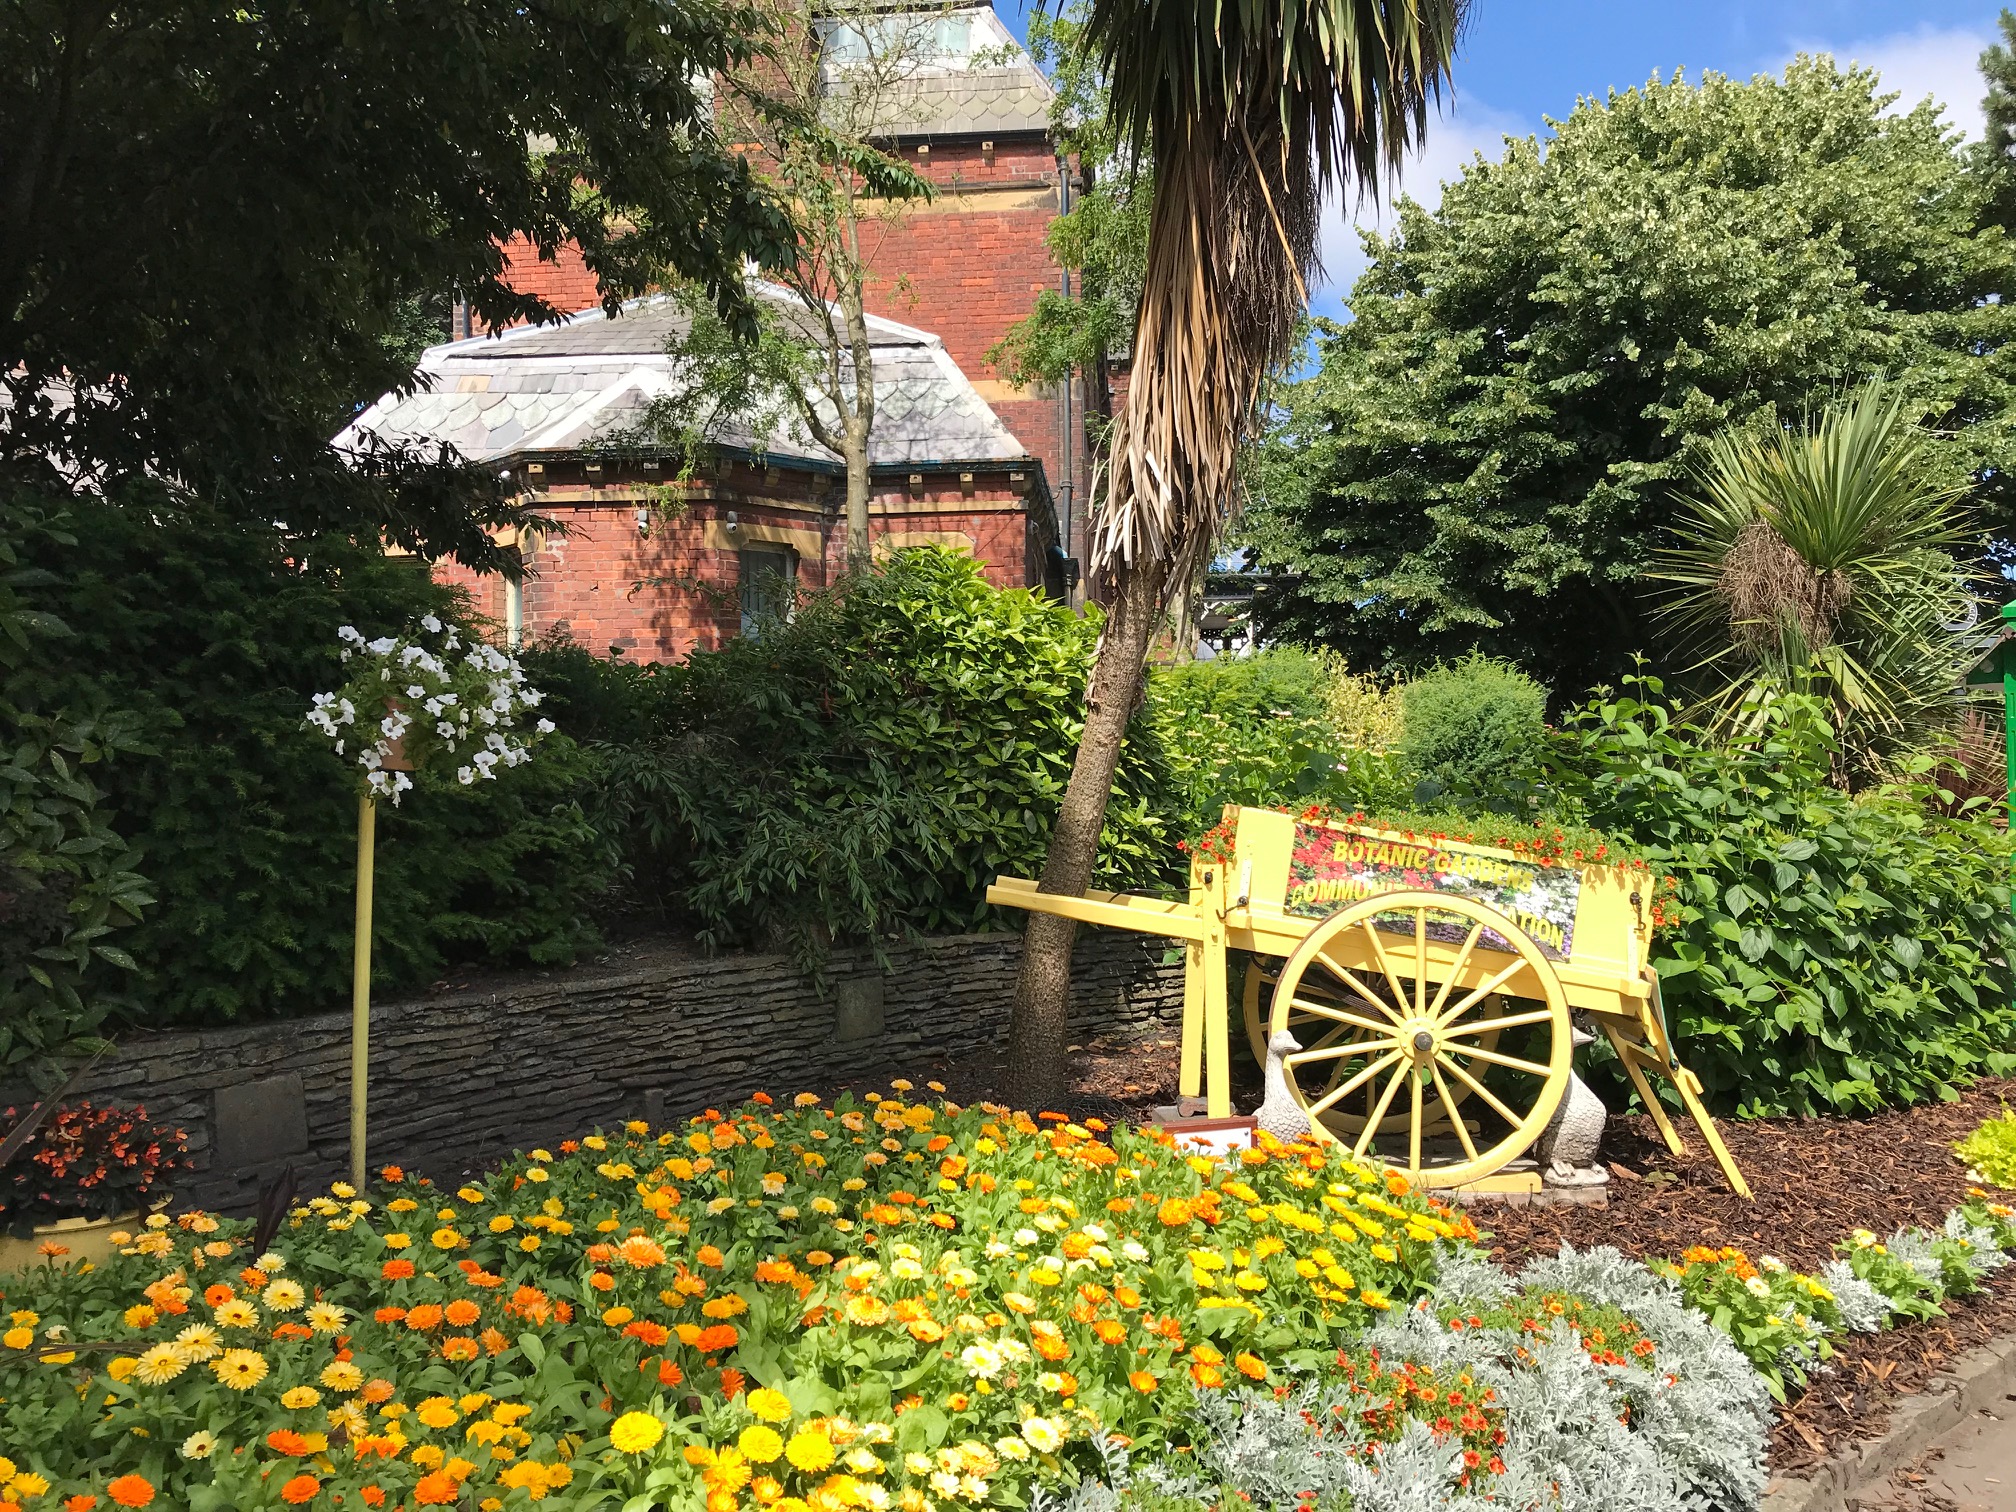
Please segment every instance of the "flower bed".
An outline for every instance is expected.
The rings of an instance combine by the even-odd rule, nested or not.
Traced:
[[[9,1288],[0,1363],[0,1512],[146,1507],[232,1512],[267,1507],[680,1509],[684,1512],[946,1512],[1068,1498],[1080,1512],[1200,1512],[1236,1496],[1277,1508],[1538,1504],[1593,1498],[1615,1508],[1755,1504],[1775,1372],[1809,1369],[1829,1331],[1923,1311],[1984,1273],[2016,1239],[2005,1210],[1957,1216],[1944,1232],[1859,1241],[1820,1279],[1704,1250],[1662,1275],[1609,1249],[1538,1259],[1514,1276],[1489,1263],[1468,1220],[1336,1150],[1272,1145],[1221,1161],[1182,1153],[1148,1131],[869,1096],[777,1107],[765,1099],[658,1134],[640,1124],[525,1156],[452,1193],[391,1168],[368,1196],[341,1186],[297,1209],[263,1249],[242,1225],[199,1214],[155,1219],[102,1268],[40,1269]],[[1811,1305],[1789,1333],[1780,1325],[1795,1293]]]
[[[1065,1457],[1095,1435],[1158,1450],[1186,1441],[1198,1398],[1330,1362],[1371,1320],[1425,1292],[1445,1258],[1474,1237],[1467,1221],[1334,1154],[1301,1148],[1249,1152],[1235,1165],[1180,1155],[1152,1136],[972,1109],[873,1100],[784,1109],[758,1104],[655,1137],[642,1126],[522,1158],[451,1194],[395,1170],[368,1198],[343,1187],[309,1204],[255,1257],[241,1228],[199,1214],[158,1221],[101,1270],[41,1272],[13,1289],[0,1378],[9,1498],[216,1510],[303,1504],[512,1507],[562,1493],[566,1505],[772,1506],[779,1512],[1017,1502],[1032,1478],[1063,1473]]]

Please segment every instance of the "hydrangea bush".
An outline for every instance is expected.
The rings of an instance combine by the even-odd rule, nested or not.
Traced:
[[[351,676],[338,691],[315,694],[306,722],[330,740],[337,755],[356,765],[370,794],[397,802],[414,785],[407,771],[391,769],[399,757],[415,770],[453,770],[454,779],[465,787],[529,760],[532,741],[554,729],[552,721],[540,718],[529,734],[519,726],[521,718],[539,705],[542,694],[528,683],[517,659],[482,641],[464,640],[460,630],[430,614],[420,619],[417,633],[368,639],[352,625],[340,626],[341,654]]]

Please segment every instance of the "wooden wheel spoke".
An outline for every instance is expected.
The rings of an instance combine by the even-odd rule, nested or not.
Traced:
[[[1358,1040],[1343,1044],[1317,1047],[1293,1053],[1285,1057],[1283,1063],[1285,1068],[1291,1069],[1320,1060],[1332,1060],[1384,1050],[1395,1049],[1395,1042],[1389,1038],[1380,1040]]]
[[[1410,1064],[1406,1069],[1410,1095],[1409,1154],[1409,1172],[1418,1173],[1421,1168],[1421,1157],[1423,1098],[1422,1078],[1418,1068]]]
[[[1412,1072],[1411,1064],[1396,1054],[1400,1063],[1393,1076],[1387,1083],[1374,1108],[1369,1112],[1364,1126],[1354,1147],[1354,1158],[1362,1158],[1383,1121],[1402,1080]]]
[[[1409,996],[1404,989],[1376,924],[1377,914],[1366,916],[1362,923],[1372,948],[1372,953],[1391,989],[1393,1007],[1388,1007],[1382,1000],[1379,1005],[1397,1019],[1402,1016]]]
[[[1468,1024],[1443,1027],[1442,1032],[1450,1037],[1495,1033],[1501,1030],[1550,1021],[1553,1015],[1550,1010],[1542,1009],[1530,1012],[1484,1019]]]
[[[1390,1034],[1394,1026],[1392,1022],[1377,1022],[1344,1011],[1312,1004],[1298,997],[1292,1001],[1291,1007],[1306,1009],[1310,1017],[1326,1019],[1341,1025],[1354,1026],[1377,1034]]]
[[[1350,969],[1320,957],[1315,962],[1340,983],[1351,996],[1373,1007],[1397,1024],[1404,1017],[1386,999],[1385,995],[1371,987]]]
[[[1471,1057],[1545,1079],[1552,1075],[1552,1068],[1547,1065],[1504,1054],[1478,1046],[1449,1046],[1447,1052]]]
[[[1443,1006],[1461,974],[1484,929],[1483,921],[1479,921],[1473,926],[1430,1007],[1426,1011],[1428,1017],[1438,1020]]]
[[[1484,998],[1497,991],[1509,980],[1523,970],[1528,969],[1528,963],[1521,959],[1497,973],[1493,977],[1470,993],[1437,1020],[1438,1026],[1456,1021],[1471,1007]]]
[[[1428,912],[1426,908],[1417,906],[1414,911],[1415,979],[1414,1010],[1416,1015],[1425,1015],[1427,999],[1427,926]]]
[[[1312,1120],[1379,1074],[1382,1069],[1403,1058],[1398,1050],[1391,1050],[1388,1054],[1361,1071],[1348,1081],[1330,1090],[1315,1102],[1307,1104],[1307,1110]]]
[[[1458,1109],[1455,1099],[1451,1096],[1438,1061],[1430,1060],[1430,1067],[1437,1093],[1448,1118],[1469,1159],[1473,1161],[1478,1160],[1478,1152]]]
[[[1447,1067],[1451,1074],[1466,1085],[1470,1091],[1488,1105],[1516,1131],[1523,1125],[1523,1119],[1509,1108],[1479,1080],[1470,1075],[1463,1067],[1453,1061],[1448,1061]]]

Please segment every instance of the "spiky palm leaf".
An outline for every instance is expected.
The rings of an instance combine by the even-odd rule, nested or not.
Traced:
[[[1113,435],[1109,481],[1092,551],[1099,568],[1157,561],[1182,582],[1236,496],[1235,454],[1250,425],[1267,371],[1285,356],[1315,267],[1315,244],[1324,195],[1333,184],[1375,192],[1425,128],[1427,103],[1444,85],[1464,0],[1093,0],[1085,34],[1111,83],[1111,112],[1122,137],[1152,153],[1158,176],[1127,404]]]
[[[1674,586],[1665,613],[1713,680],[1702,710],[1713,725],[1729,727],[1756,716],[1761,702],[1788,688],[1809,687],[1829,698],[1848,763],[1862,774],[1879,767],[1885,752],[1921,739],[1957,717],[1959,681],[1975,651],[1953,627],[1973,620],[1974,592],[1955,559],[1972,545],[1959,506],[1964,487],[1933,480],[1927,438],[1899,392],[1879,381],[1826,408],[1799,427],[1762,436],[1729,431],[1711,440],[1676,528],[1676,544],[1654,561],[1651,575]]]

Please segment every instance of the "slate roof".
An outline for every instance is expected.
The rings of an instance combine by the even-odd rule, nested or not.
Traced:
[[[678,391],[679,367],[664,351],[669,338],[690,328],[683,312],[667,297],[630,301],[615,320],[589,310],[555,326],[527,327],[430,348],[420,360],[418,388],[410,395],[388,394],[367,408],[336,440],[337,447],[360,445],[366,432],[391,445],[445,443],[472,462],[584,450],[623,431],[656,396]],[[1028,454],[973,388],[935,335],[870,315],[877,411],[871,442],[872,466],[1020,461]],[[767,457],[833,468],[841,459],[814,441],[795,417],[768,440]],[[758,438],[732,421],[715,439],[726,448],[755,452]],[[793,313],[793,296],[773,284],[757,284],[757,293]]]
[[[922,73],[898,86],[884,111],[891,139],[909,140],[924,137],[1047,132],[1053,92],[1049,84],[1035,68],[1024,61],[1001,67]]]

